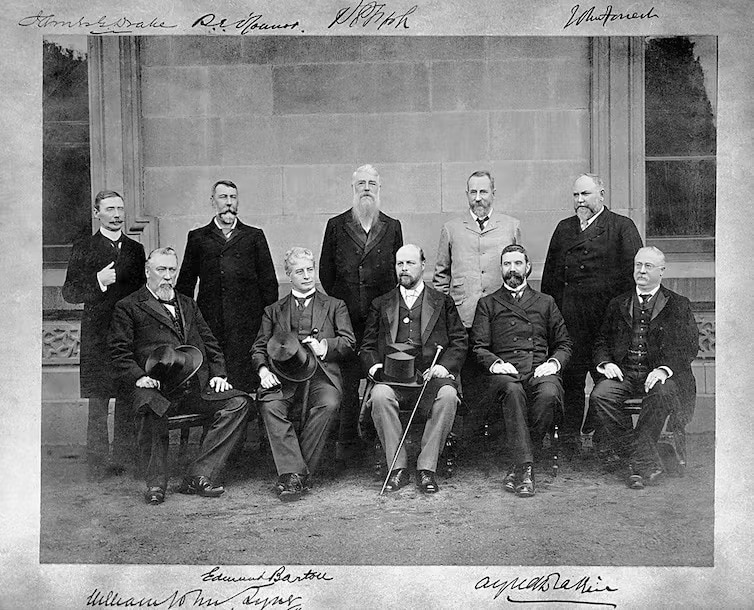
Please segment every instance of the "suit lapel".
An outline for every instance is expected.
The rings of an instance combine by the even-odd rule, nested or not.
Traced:
[[[312,306],[312,329],[317,329],[321,330],[324,326],[324,323],[326,319],[327,309],[323,300],[322,296],[319,292],[315,292],[313,297]]]
[[[398,316],[400,293],[398,288],[395,287],[386,302],[385,313],[387,319],[387,323],[385,327],[389,331],[388,343],[395,343],[397,335],[398,325]]]
[[[515,314],[527,320],[528,322],[528,316],[526,312],[522,307],[523,303],[529,301],[534,295],[528,288],[524,291],[530,294],[523,295],[520,303],[512,299],[508,293],[507,289],[503,286],[496,292],[492,296],[498,303]]]
[[[655,319],[663,310],[668,302],[668,298],[663,289],[661,287],[656,294],[657,299],[654,305],[653,310],[651,317],[651,321]]]
[[[580,245],[583,243],[600,235],[606,230],[609,212],[606,207],[599,216],[585,231],[581,231],[578,216],[572,216],[572,230],[574,231],[573,238],[567,249],[571,249]]]
[[[187,308],[190,306],[188,302],[190,298],[177,292],[176,293],[178,304],[178,313],[179,313],[184,336],[183,335],[182,340],[185,344],[188,340],[188,327],[186,315]]]
[[[139,298],[139,304],[145,312],[151,315],[160,321],[166,323],[171,330],[177,335],[182,342],[183,339],[175,328],[171,316],[163,306],[152,296],[147,287],[143,287],[140,291]],[[184,331],[185,329],[185,322],[184,320]],[[180,305],[178,309],[182,309]]]
[[[247,231],[248,227],[239,221],[237,221],[235,229],[233,230],[229,239],[226,239],[221,230],[219,230],[221,236],[224,242],[223,250],[235,245],[247,235]]]
[[[430,291],[426,285],[422,294],[421,319],[421,334],[422,344],[426,344],[439,316],[441,307],[439,301],[439,295]]]
[[[620,310],[626,323],[631,326],[633,322],[633,311],[634,293],[633,291],[627,295],[627,297],[620,303]]]
[[[227,241],[222,231],[215,222],[214,217],[206,227],[205,226],[206,233],[210,238],[214,240],[224,248],[227,242]]]
[[[379,241],[380,237],[385,229],[386,224],[379,215],[368,233],[363,256],[366,257],[367,255]]]
[[[366,236],[357,220],[353,216],[353,212],[349,212],[344,224],[344,229],[351,239],[362,249],[365,247],[367,240],[367,236]]]

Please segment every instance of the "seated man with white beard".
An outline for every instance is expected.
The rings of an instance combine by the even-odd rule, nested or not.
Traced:
[[[180,413],[202,413],[214,415],[197,457],[188,467],[188,474],[177,491],[207,497],[218,497],[225,490],[213,482],[220,473],[233,447],[242,435],[249,404],[248,395],[232,388],[227,381],[224,356],[197,305],[191,298],[175,292],[173,287],[178,267],[177,256],[173,248],[159,248],[150,253],[145,264],[146,285],[116,304],[110,328],[109,346],[116,377],[132,398],[131,403],[137,422],[138,455],[141,468],[145,471],[147,487],[145,498],[148,504],[155,505],[164,502],[168,479],[168,417]]]
[[[534,454],[540,447],[545,434],[552,427],[554,408],[562,409],[563,389],[560,373],[567,363],[572,351],[572,344],[563,319],[552,297],[536,291],[528,286],[526,279],[532,270],[525,248],[512,244],[503,249],[501,257],[502,287],[478,302],[471,332],[471,347],[477,362],[487,374],[487,396],[492,403],[501,404],[505,423],[507,444],[514,461],[504,481],[504,489],[521,497],[530,497],[536,492],[533,468]]]

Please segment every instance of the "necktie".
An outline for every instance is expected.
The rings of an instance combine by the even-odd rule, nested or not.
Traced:
[[[646,304],[648,302],[652,295],[650,294],[640,294],[639,296],[641,300],[642,304]]]
[[[483,218],[477,218],[476,220],[479,226],[481,232],[484,228],[484,226],[489,219],[489,216],[487,216]]]
[[[305,308],[306,302],[308,297],[294,297],[297,307],[298,310],[301,311]]]

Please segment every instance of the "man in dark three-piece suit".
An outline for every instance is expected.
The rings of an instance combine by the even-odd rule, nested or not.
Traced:
[[[459,402],[458,380],[468,346],[467,334],[451,297],[424,284],[422,276],[425,265],[424,252],[416,245],[405,245],[396,252],[396,272],[400,285],[372,302],[359,355],[365,372],[373,379],[383,365],[390,345],[399,344],[412,346],[416,370],[429,380],[419,408],[426,421],[417,463],[417,485],[423,493],[436,493],[439,489],[435,477],[439,454],[452,427]],[[390,465],[396,453],[402,433],[399,411],[400,403],[409,406],[419,398],[419,389],[402,387],[380,382],[378,377],[368,402],[375,427]],[[410,478],[405,447],[401,447],[394,469],[389,474],[386,491],[396,491],[407,484]],[[430,369],[439,345],[443,348],[435,366]]]
[[[563,439],[567,443],[577,442],[584,414],[586,376],[592,367],[592,349],[608,303],[614,297],[632,288],[633,257],[642,245],[641,238],[633,221],[608,209],[604,204],[605,187],[601,178],[593,174],[583,174],[574,182],[573,195],[574,215],[559,222],[552,236],[545,261],[540,291],[553,296],[562,314],[573,342],[573,354],[570,364],[563,372],[565,411]],[[591,422],[586,422],[585,431],[591,428]]]
[[[403,243],[401,223],[380,211],[380,176],[372,165],[365,165],[356,169],[352,178],[353,203],[352,208],[328,220],[323,240],[319,274],[322,287],[329,295],[342,300],[346,303],[356,339],[356,350],[360,346],[371,301],[395,286],[394,255]],[[358,449],[358,419],[359,411],[358,390],[362,373],[358,362],[354,359],[343,363],[344,393],[340,416],[339,440],[337,449],[338,459],[343,462]]]
[[[471,332],[471,350],[486,375],[487,395],[489,403],[501,405],[505,423],[507,446],[513,457],[513,465],[509,470],[504,482],[504,489],[525,498],[535,494],[533,463],[535,454],[541,447],[542,440],[553,424],[554,411],[562,409],[563,397],[561,371],[568,363],[572,350],[572,344],[563,319],[552,297],[529,288],[526,280],[532,269],[525,249],[519,245],[510,245],[503,249],[501,259],[503,286],[494,293],[479,300]]]
[[[345,303],[315,290],[315,266],[313,253],[305,248],[293,247],[285,255],[285,272],[290,277],[292,288],[291,293],[265,309],[260,329],[253,347],[252,360],[260,378],[260,388],[257,395],[260,412],[263,417],[278,475],[276,490],[281,500],[293,500],[309,488],[309,475],[316,470],[328,436],[336,419],[343,391],[340,363],[354,356],[353,347],[355,340]],[[301,407],[299,431],[294,428],[292,417],[295,405]]]
[[[606,453],[615,451],[618,457],[629,462],[629,487],[642,489],[645,483],[654,484],[663,473],[657,443],[667,416],[671,415],[679,420],[681,430],[693,415],[696,387],[690,364],[698,352],[698,330],[688,299],[662,286],[661,281],[665,268],[665,255],[656,247],[644,247],[636,253],[634,270],[635,288],[611,300],[603,323],[595,341],[594,362],[598,374],[595,387],[590,394],[590,409],[599,424],[595,434],[595,443]],[[623,405],[624,400],[635,396],[643,397],[642,407],[635,429],[632,428],[632,418]]]
[[[116,191],[101,191],[95,196],[94,213],[100,224],[98,231],[79,240],[74,243],[61,295],[68,303],[84,303],[81,325],[80,358],[80,397],[88,398],[87,463],[90,475],[96,478],[110,471],[120,470],[130,459],[134,440],[128,407],[116,398],[112,464],[108,465],[109,447],[107,420],[109,399],[117,395],[107,343],[107,334],[113,310],[117,301],[144,285],[144,271],[145,255],[143,246],[125,235],[122,230],[125,222],[125,211],[122,197]]]
[[[146,477],[147,486],[146,499],[149,504],[159,504],[164,500],[168,481],[168,416],[182,413],[205,413],[213,416],[198,456],[188,467],[188,474],[177,491],[209,497],[219,496],[225,490],[212,482],[220,473],[230,452],[243,433],[249,404],[248,395],[233,389],[226,379],[226,369],[222,351],[193,299],[176,293],[173,288],[173,280],[177,272],[177,257],[173,248],[162,248],[151,252],[146,265],[146,286],[118,302],[114,310],[109,337],[109,344],[115,373],[124,390],[129,391],[137,423],[138,456]],[[192,345],[191,351],[199,353],[196,374],[172,393],[156,378],[150,375],[149,359],[158,350],[166,348],[178,350]]]
[[[238,207],[238,193],[235,183],[222,179],[213,185],[211,199],[216,215],[209,224],[189,232],[186,248],[176,286],[177,291],[192,298],[199,279],[197,302],[205,319],[224,352],[227,365],[229,382],[239,389],[253,392],[257,382],[249,355],[260,324],[264,307],[278,300],[278,284],[267,241],[261,229],[246,225],[237,219]]]

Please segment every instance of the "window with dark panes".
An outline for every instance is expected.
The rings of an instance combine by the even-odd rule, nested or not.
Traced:
[[[707,244],[704,250],[711,251],[714,247],[716,194],[716,108],[717,86],[717,40],[715,36],[651,37],[645,42],[645,151],[646,173],[646,233],[648,238],[696,238],[695,244]]]
[[[45,37],[43,44],[43,243],[45,251],[44,261],[53,263],[68,261],[68,247],[81,233],[91,232],[92,227],[89,128],[89,106],[87,52],[87,40],[85,36]]]

